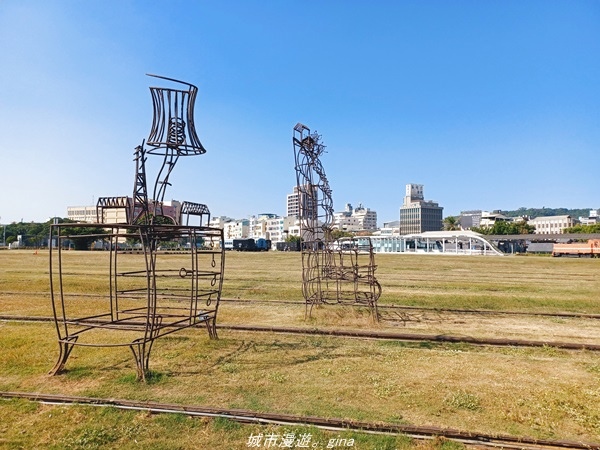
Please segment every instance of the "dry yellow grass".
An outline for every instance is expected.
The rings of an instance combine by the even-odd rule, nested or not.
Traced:
[[[475,347],[469,345],[409,344],[311,336],[294,336],[221,330],[219,341],[210,341],[204,331],[188,330],[164,338],[156,342],[151,359],[154,380],[147,384],[136,383],[132,357],[126,348],[74,349],[65,374],[54,377],[46,376],[59,352],[52,323],[0,323],[0,389],[162,401],[456,428],[465,430],[564,439],[600,441],[600,356],[590,351],[560,351],[549,347],[536,349]],[[523,257],[483,258],[393,256],[380,255],[378,277],[385,291],[380,303],[438,307],[508,309],[524,311],[569,311],[598,313],[599,261]],[[544,338],[598,343],[599,331],[594,320],[445,314],[422,311],[402,320],[373,323],[368,313],[330,305],[313,311],[313,317],[305,322],[303,305],[266,304],[249,301],[243,303],[223,302],[219,323],[365,329],[497,337]],[[16,418],[16,423],[0,419],[0,430],[13,446],[76,447],[88,437],[113,448],[127,446],[135,432],[116,425],[124,413],[35,406],[14,402],[0,402],[0,409]],[[224,297],[252,300],[300,300],[300,255],[285,253],[249,254],[227,253]],[[0,252],[0,309],[2,314],[49,315],[47,255],[22,252]],[[126,420],[139,429],[146,445],[158,442],[156,448],[190,448],[190,435],[210,449],[246,448],[247,436],[259,428],[211,422],[176,420],[160,422],[129,413]],[[95,273],[94,253],[72,253],[73,263],[85,259],[86,284],[92,291],[102,284],[103,272]],[[406,440],[382,441],[363,440],[355,449],[396,448],[417,445]],[[170,443],[156,437],[166,431],[174,436]],[[64,415],[66,422],[57,424],[56,415]],[[18,433],[19,426],[31,439]],[[109,434],[111,425],[119,432]],[[33,430],[41,430],[36,440]]]

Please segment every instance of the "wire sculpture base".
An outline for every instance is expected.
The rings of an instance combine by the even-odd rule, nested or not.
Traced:
[[[302,251],[303,281],[303,293],[306,303],[305,317],[310,316],[313,307],[322,304],[341,304],[359,306],[367,306],[371,311],[373,319],[378,320],[377,302],[381,294],[382,289],[375,276],[376,268],[372,246],[370,239],[362,237],[360,242],[353,238],[343,238],[327,246],[319,245],[305,245]]]
[[[224,268],[224,249],[223,230],[197,226],[108,224],[84,224],[64,223],[51,226],[50,267],[51,297],[60,353],[50,375],[62,372],[74,346],[105,347],[128,346],[134,355],[138,380],[145,380],[148,373],[151,350],[156,339],[182,329],[193,327],[205,327],[211,340],[217,338],[216,321],[222,287]],[[81,259],[91,253],[66,251],[77,239],[86,239],[101,255],[102,265],[87,266]],[[74,233],[76,228],[84,228],[87,234]]]

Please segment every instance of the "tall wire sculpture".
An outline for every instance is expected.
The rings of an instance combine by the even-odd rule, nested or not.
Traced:
[[[313,306],[323,304],[351,304],[366,305],[371,309],[374,319],[378,318],[377,301],[381,294],[381,286],[375,276],[376,268],[372,243],[369,237],[362,237],[360,241],[354,238],[333,239],[333,207],[332,192],[320,158],[326,148],[321,142],[321,136],[299,122],[293,129],[293,142],[296,174],[302,260],[302,290],[306,305],[306,315],[310,316]]]
[[[210,338],[217,338],[216,321],[224,274],[224,237],[221,229],[202,226],[202,218],[211,214],[205,204],[184,202],[179,215],[174,217],[165,214],[163,201],[171,174],[180,157],[206,153],[196,134],[193,114],[197,88],[191,84],[168,78],[151,75],[158,78],[183,85],[184,89],[150,87],[153,103],[153,121],[148,139],[135,149],[135,179],[132,197],[101,197],[97,205],[98,224],[57,223],[50,227],[50,280],[52,304],[60,352],[56,363],[49,373],[53,375],[62,371],[74,346],[107,347],[129,346],[134,356],[138,379],[145,380],[149,371],[150,354],[156,339],[182,329],[193,327],[205,327]],[[64,250],[82,242],[105,251],[98,266],[88,267],[65,255]],[[162,156],[162,161],[154,182],[151,198],[148,194],[146,163],[149,156]],[[107,221],[107,214],[112,208],[125,210],[124,218]],[[200,226],[188,225],[190,216],[200,216]]]

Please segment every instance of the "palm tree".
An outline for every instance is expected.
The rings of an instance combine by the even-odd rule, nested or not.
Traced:
[[[460,224],[457,217],[455,216],[448,216],[443,219],[444,230],[447,231],[453,231],[460,230]]]

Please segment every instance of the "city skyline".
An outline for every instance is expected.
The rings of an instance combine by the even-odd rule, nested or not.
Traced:
[[[464,213],[483,212],[493,213],[498,212],[515,212],[522,208],[526,210],[533,209],[553,209],[582,210],[591,212],[594,211],[600,211],[600,208],[586,207],[581,208],[565,206],[556,208],[524,206],[510,210],[506,210],[495,208],[478,208],[471,210],[461,209],[458,214],[452,215],[443,214],[444,218],[449,216],[458,217]],[[211,211],[211,218],[219,218],[230,219],[234,221],[246,220],[250,218],[264,216],[274,216],[282,218],[290,216],[290,197],[292,193],[286,194],[287,206],[285,214],[280,214],[276,211],[266,210],[262,210],[252,213],[247,216],[233,216],[226,214],[214,214]],[[348,211],[348,206],[354,210],[358,208],[372,211],[377,214],[377,220],[378,228],[383,227],[383,224],[400,220],[400,211],[403,206],[406,206],[407,199],[406,195],[403,200],[404,204],[399,206],[398,211],[398,216],[390,219],[381,219],[377,211],[367,205],[361,203],[345,202],[343,208],[334,208],[334,214],[337,215]],[[69,205],[69,208],[93,208],[92,215],[96,216],[96,210],[95,205]],[[422,196],[417,198],[417,200],[423,200],[425,204],[433,203],[423,195],[423,185],[415,185],[420,187]],[[169,205],[173,202],[180,202],[178,198],[164,202]],[[292,216],[297,216],[296,212],[297,206],[292,206]],[[434,206],[439,206],[443,209],[443,205],[438,205],[434,202]],[[409,184],[405,187],[414,186],[415,184]],[[296,186],[291,190],[296,191]],[[65,215],[60,217],[67,217],[66,213]]]
[[[461,210],[536,207],[599,208],[600,181],[595,169],[600,165],[600,92],[595,85],[600,77],[600,4],[594,1],[449,2],[384,1],[369,5],[359,0],[293,3],[231,0],[227,2],[185,1],[148,3],[141,1],[74,2],[26,0],[0,3],[0,47],[5,61],[0,76],[0,167],[0,222],[41,221],[66,214],[67,206],[94,204],[98,197],[131,195],[134,178],[133,150],[150,132],[152,111],[149,87],[158,83],[144,74],[150,72],[197,84],[196,129],[207,154],[179,161],[165,198],[205,203],[216,216],[245,217],[262,212],[285,213],[285,195],[295,183],[292,130],[298,121],[318,132],[327,148],[321,159],[331,186],[336,212],[349,202],[377,211],[379,224],[398,218],[406,183],[425,184],[427,198],[444,206],[444,216],[458,215]],[[169,34],[157,30],[157,24],[172,24]]]
[[[573,207],[568,205],[556,206],[558,207],[536,206],[523,206],[509,210],[497,208],[488,208],[460,209],[457,214],[443,214],[443,218],[451,216],[457,217],[464,213],[468,213],[473,211],[494,212],[501,212],[516,211],[521,208],[530,209],[541,209],[545,208],[550,209],[587,210],[591,211],[594,210],[600,211],[600,208],[590,207]],[[211,211],[211,217],[221,217],[236,220],[242,220],[263,215],[274,215],[278,217],[287,217],[287,214],[280,214],[274,210],[263,209],[245,216],[233,216],[229,214],[213,214]],[[382,227],[383,223],[396,221],[399,220],[401,205],[398,208],[398,217],[387,219],[381,219],[378,212],[367,205],[360,203],[345,202],[343,207],[333,209],[336,214],[343,212],[350,204],[353,208],[358,207],[373,211],[378,214],[378,227]],[[86,205],[66,205],[64,214],[58,214],[49,218],[50,219],[55,217],[68,218],[67,210],[71,208],[93,208],[93,215],[96,215],[96,203]],[[45,222],[49,219],[36,221],[23,218],[23,222]],[[179,198],[164,201],[168,204],[174,201],[180,202]],[[0,215],[0,224],[7,224],[22,221],[3,222]],[[289,192],[286,199],[289,203]],[[430,202],[426,197],[424,202]],[[438,205],[443,209],[443,205]]]

